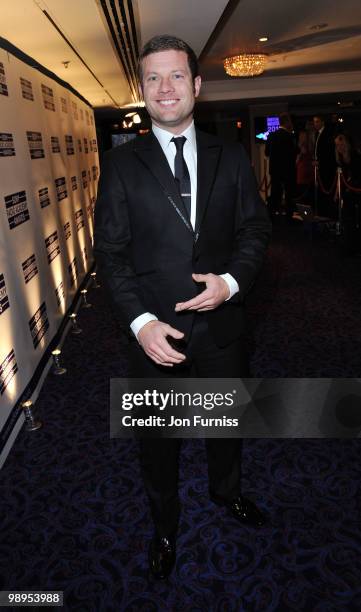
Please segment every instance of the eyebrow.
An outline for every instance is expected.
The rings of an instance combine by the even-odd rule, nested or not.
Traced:
[[[185,72],[187,71],[183,68],[177,68],[173,70],[172,69],[171,74],[178,72],[186,73]],[[160,74],[160,73],[154,70],[153,70],[149,72],[145,72],[145,76],[157,75]]]

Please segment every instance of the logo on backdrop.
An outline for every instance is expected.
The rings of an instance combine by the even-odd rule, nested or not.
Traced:
[[[10,229],[13,229],[30,219],[29,211],[28,209],[25,190],[5,196],[4,200]]]
[[[62,112],[67,113],[68,113],[67,102],[66,98],[60,97],[61,107]]]
[[[45,300],[34,314],[29,321],[29,326],[34,348],[35,350],[38,345],[49,327],[49,323],[47,314],[46,305]]]
[[[74,146],[73,139],[72,135],[65,135],[65,142],[67,155],[73,155],[74,153]]]
[[[60,248],[58,235],[57,231],[54,231],[53,233],[48,236],[45,240],[45,245],[47,253],[48,264],[50,264],[60,253]]]
[[[64,177],[60,177],[56,179],[55,180],[55,184],[58,202],[59,202],[64,199],[67,198],[67,193],[66,178]]]
[[[51,139],[51,148],[53,153],[60,153],[61,151],[60,146],[60,142],[58,137],[52,136]]]
[[[10,306],[5,283],[4,275],[0,273],[0,315]]]
[[[32,82],[24,78],[20,77],[20,82],[22,94],[22,97],[28,100],[33,101],[34,101],[34,98],[32,86]]]
[[[75,119],[78,120],[78,113],[77,104],[73,101],[72,100],[72,104],[73,114]]]
[[[16,363],[15,352],[13,348],[0,365],[0,393],[2,396],[7,387],[14,376],[18,370],[17,361]]]
[[[56,299],[57,301],[58,307],[60,307],[62,303],[63,303],[65,299],[65,295],[63,282],[59,282],[61,283],[56,287],[55,292]]]
[[[74,284],[77,278],[79,273],[78,268],[77,257],[75,256],[73,260],[71,262],[68,267],[69,279],[71,288]]]
[[[44,148],[42,140],[42,136],[40,132],[27,131],[26,133],[27,135],[28,145],[31,159],[45,158]]]
[[[49,110],[54,111],[55,111],[55,106],[53,90],[50,88],[42,84],[41,86],[43,99],[44,107]]]
[[[16,156],[15,155],[15,151],[13,135],[10,133],[0,133],[0,157]]]
[[[76,176],[72,176],[71,179],[71,185],[72,191],[74,191],[78,189],[77,182],[77,178]]]
[[[71,236],[71,231],[70,222],[66,222],[64,225],[64,230],[65,240],[68,240]]]
[[[25,283],[27,284],[32,278],[38,274],[38,268],[36,262],[35,254],[33,254],[25,260],[22,264],[22,266],[24,277]]]
[[[84,189],[86,189],[87,185],[87,174],[86,170],[83,170],[82,173],[82,184]]]
[[[39,201],[41,208],[44,208],[50,205],[49,189],[46,187],[39,189],[38,193],[39,199]]]
[[[96,181],[98,177],[98,167],[96,166],[92,166],[93,181]]]
[[[8,88],[6,83],[6,79],[4,67],[3,63],[0,62],[0,94],[3,95],[8,96]]]
[[[89,204],[86,209],[88,218],[92,218],[94,213],[95,203],[95,196],[94,196],[92,197],[91,198]]]
[[[77,139],[78,145],[78,149],[79,153],[82,153],[82,146],[81,139]]]
[[[84,210],[80,209],[76,211],[75,212],[75,218],[77,233],[83,226],[84,228],[84,216],[83,211]]]
[[[86,119],[86,124],[89,125],[90,125],[89,114],[89,113],[86,109],[85,113]]]
[[[88,153],[88,143],[87,138],[84,137],[84,151],[87,155]]]
[[[95,138],[93,140],[93,151],[96,152],[97,152],[98,148],[97,150],[97,142]]]

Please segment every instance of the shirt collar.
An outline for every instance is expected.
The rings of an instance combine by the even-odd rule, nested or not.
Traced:
[[[152,123],[152,130],[154,134],[158,140],[163,150],[167,149],[172,139],[175,135],[172,133],[157,126]],[[181,134],[177,134],[177,137],[181,136],[185,136],[189,142],[193,150],[196,150],[196,136],[194,123],[193,119],[191,123]]]

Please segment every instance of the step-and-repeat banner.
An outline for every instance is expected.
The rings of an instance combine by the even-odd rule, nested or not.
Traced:
[[[93,111],[82,98],[48,73],[30,65],[21,56],[0,47],[0,431],[4,426],[14,405],[24,392],[49,344],[57,332],[78,288],[92,264],[93,215],[99,171],[96,135]]]

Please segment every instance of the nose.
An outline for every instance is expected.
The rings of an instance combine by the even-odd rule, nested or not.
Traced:
[[[174,86],[170,78],[168,77],[163,77],[160,82],[159,85],[159,92],[162,93],[167,93],[171,91],[174,91]]]

